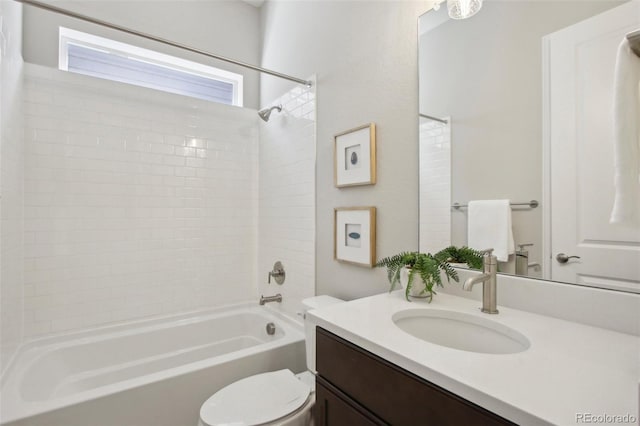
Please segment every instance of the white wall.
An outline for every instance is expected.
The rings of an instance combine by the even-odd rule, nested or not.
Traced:
[[[251,64],[258,64],[260,57],[259,10],[244,2],[236,0],[190,1],[135,0],[131,1],[46,1],[59,7],[129,28]],[[58,27],[62,26],[91,33],[116,40],[207,64],[244,75],[244,106],[257,108],[259,75],[255,72],[157,43],[25,5],[24,12],[24,61],[57,68],[58,64]]]
[[[283,300],[281,304],[274,303],[269,306],[293,315],[301,310],[301,299],[313,296],[315,292],[315,167],[316,152],[315,86],[310,88],[298,86],[265,105],[282,105],[282,112],[273,111],[268,123],[260,121],[259,167],[258,266],[257,276],[260,294],[267,296],[282,294]],[[269,285],[267,274],[278,260],[282,262],[286,273],[285,282],[280,286],[273,279]]]
[[[25,174],[25,337],[157,314],[163,314],[242,301],[256,294],[255,274],[257,235],[257,165],[258,119],[254,110],[233,107],[26,64],[25,91],[25,131],[27,148]]]
[[[378,258],[418,248],[418,131],[417,16],[428,9],[428,2],[419,1],[395,2],[376,1],[356,2],[322,1],[304,2],[268,1],[262,6],[263,66],[286,71],[290,74],[302,77],[317,73],[317,98],[316,247],[316,292],[349,299],[387,291],[386,272],[336,262],[333,258],[333,208],[343,206],[376,206],[378,210],[377,245]],[[378,180],[377,185],[338,189],[333,184],[333,134],[370,122],[377,124]],[[273,99],[292,85],[265,75],[261,85],[261,99]]]
[[[23,325],[22,315],[23,299],[23,202],[24,198],[23,179],[24,153],[22,133],[21,97],[22,61],[21,53],[22,17],[22,5],[11,1],[0,1],[0,197],[0,318],[0,374],[5,368],[9,360],[21,342]]]

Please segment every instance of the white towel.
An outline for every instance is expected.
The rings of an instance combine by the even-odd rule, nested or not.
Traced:
[[[508,261],[509,255],[514,253],[515,249],[512,227],[510,200],[478,200],[476,201],[470,201],[468,207],[468,246],[477,250],[482,250],[490,248],[494,249],[493,253],[499,261],[503,262]]]
[[[631,221],[637,214],[640,195],[639,174],[640,174],[639,133],[640,106],[639,102],[640,58],[633,53],[626,37],[618,48],[614,81],[613,120],[614,129],[615,187],[615,197],[614,204],[610,218],[610,223],[623,223]]]

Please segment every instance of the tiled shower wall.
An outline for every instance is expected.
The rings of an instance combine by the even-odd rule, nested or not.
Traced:
[[[283,108],[281,112],[273,111],[268,123],[260,122],[259,177],[259,215],[258,280],[260,292],[264,295],[283,294],[283,302],[272,306],[292,315],[301,310],[301,299],[315,295],[315,161],[316,157],[315,118],[315,83],[312,88],[296,87],[272,102],[264,103],[264,107],[281,104]],[[269,285],[266,276],[277,259],[283,263],[287,276],[283,285],[277,285],[273,279]]]
[[[25,237],[24,337],[151,315],[169,313],[245,300],[249,294],[256,294],[257,196],[258,126],[255,111],[215,104],[146,89],[80,76],[28,64],[25,79]]]
[[[420,149],[420,228],[419,248],[421,252],[434,253],[452,244],[451,243],[451,128],[450,124],[445,124],[435,121],[421,118],[419,139]]]
[[[15,2],[0,1],[0,167],[0,266],[0,373],[4,370],[11,357],[21,342],[23,326],[22,316],[23,302],[23,204],[24,199],[23,180],[24,150],[22,135],[21,92],[22,60],[21,54],[22,6]]]

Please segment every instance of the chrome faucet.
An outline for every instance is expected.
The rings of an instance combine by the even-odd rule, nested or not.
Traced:
[[[279,293],[273,296],[269,296],[265,297],[261,295],[259,303],[260,305],[264,305],[267,303],[273,302],[277,302],[281,303],[282,301],[282,295]]]
[[[492,254],[493,249],[488,249],[483,251],[484,252],[483,263],[483,274],[469,278],[463,283],[463,290],[467,291],[471,291],[474,285],[479,283],[483,283],[483,295],[481,312],[491,314],[498,314],[497,303],[497,257]]]

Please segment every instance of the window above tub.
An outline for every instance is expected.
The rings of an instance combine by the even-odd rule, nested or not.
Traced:
[[[126,83],[235,106],[242,106],[243,76],[213,67],[86,33],[66,28],[60,26],[59,37],[59,69],[65,71]]]

